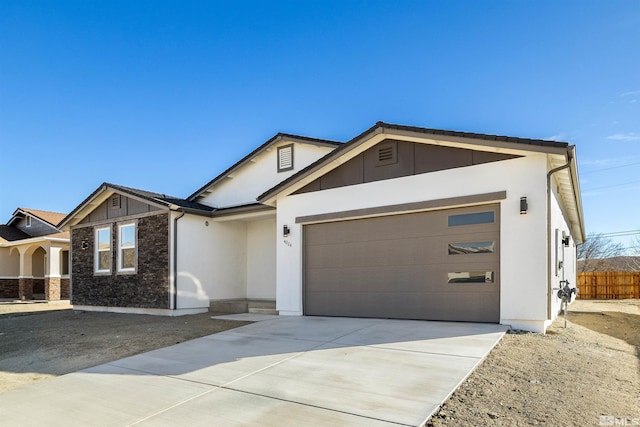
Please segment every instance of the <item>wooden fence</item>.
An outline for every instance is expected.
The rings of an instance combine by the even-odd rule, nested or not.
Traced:
[[[617,299],[640,298],[640,272],[586,272],[582,273],[578,273],[578,284],[579,292],[576,299]]]

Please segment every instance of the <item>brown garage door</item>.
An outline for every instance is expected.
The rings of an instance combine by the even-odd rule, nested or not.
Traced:
[[[499,296],[499,204],[478,207],[462,208],[315,224],[304,225],[304,311],[307,315],[490,322],[498,322],[500,309]]]

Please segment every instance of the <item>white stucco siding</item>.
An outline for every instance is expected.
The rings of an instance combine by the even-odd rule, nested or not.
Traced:
[[[561,308],[561,301],[557,296],[557,290],[561,287],[560,280],[569,280],[569,287],[577,287],[576,248],[575,243],[565,216],[561,208],[556,191],[554,189],[551,199],[551,234],[550,238],[551,268],[552,291],[551,302],[551,310],[552,320],[556,318]],[[569,247],[564,247],[561,241],[563,234],[570,237]],[[558,262],[562,262],[561,266]]]
[[[216,207],[223,207],[234,206],[256,202],[256,198],[264,192],[325,155],[336,148],[334,147],[300,143],[294,143],[293,149],[294,169],[284,172],[278,172],[277,157],[278,147],[291,144],[290,141],[283,140],[282,142],[275,144],[235,171],[214,187],[212,193],[206,195],[199,201],[204,204]]]
[[[32,255],[32,273],[33,277],[38,278],[44,278],[46,269],[45,262],[46,251],[42,248],[38,248]]]
[[[277,308],[281,314],[302,315],[302,226],[295,223],[296,217],[302,216],[457,197],[503,191],[507,191],[507,198],[501,201],[501,323],[508,323],[515,318],[543,324],[546,318],[546,243],[546,158],[544,154],[533,154],[527,157],[381,181],[285,197],[280,196],[277,201],[277,229],[281,230],[286,223],[291,229],[291,234],[287,239],[277,238]],[[519,203],[522,196],[528,197],[529,209],[526,215],[520,215]]]
[[[269,299],[274,300],[276,297],[276,218],[257,221],[252,221],[247,223],[247,270],[246,291],[248,299]]]
[[[177,309],[208,307],[210,300],[246,298],[246,222],[216,222],[204,217],[192,215],[186,215],[178,221],[178,262],[177,287],[178,291],[177,304]]]

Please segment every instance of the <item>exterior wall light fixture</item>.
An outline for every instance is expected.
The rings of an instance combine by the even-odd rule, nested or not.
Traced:
[[[527,197],[521,197],[520,200],[520,214],[527,214],[528,208],[528,206]]]
[[[283,237],[287,238],[290,234],[290,230],[288,225],[284,225],[283,228]]]

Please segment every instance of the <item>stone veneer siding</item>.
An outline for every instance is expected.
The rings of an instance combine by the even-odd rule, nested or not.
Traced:
[[[60,298],[63,299],[69,299],[70,297],[70,279],[66,278],[61,278],[60,281]]]
[[[33,294],[44,294],[45,292],[45,279],[38,279],[34,278],[33,281]]]
[[[0,298],[18,298],[19,294],[19,278],[13,279],[0,279]]]
[[[96,227],[103,227],[108,224],[76,228],[71,231],[72,258],[71,267],[72,304],[77,305],[169,309],[169,214],[162,214],[137,218],[137,273],[117,273],[117,223],[127,221],[131,218],[116,219],[111,223],[112,251],[112,270],[110,274],[94,275],[94,246],[95,242],[94,231]],[[89,246],[82,250],[83,240]]]

